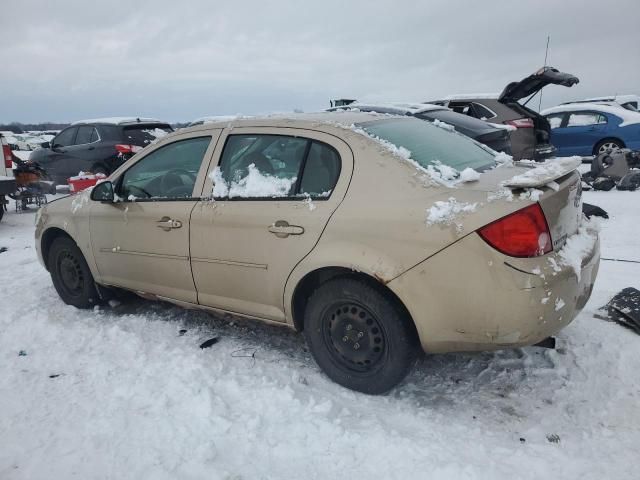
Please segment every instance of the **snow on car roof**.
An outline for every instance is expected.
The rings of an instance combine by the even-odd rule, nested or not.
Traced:
[[[627,125],[640,123],[640,113],[631,111],[626,109],[621,106],[604,103],[581,103],[565,104],[543,110],[539,113],[542,115],[547,115],[555,113],[582,111],[597,111],[617,116],[623,120],[619,126],[622,127]]]
[[[238,114],[236,115],[218,115],[206,116],[200,117],[192,121],[189,125],[190,126],[200,125],[203,124],[221,122],[226,122],[234,120],[241,118],[251,118],[249,117]]]
[[[439,110],[448,110],[448,108],[440,105],[428,104],[409,102],[385,102],[383,103],[356,103],[341,107],[335,107],[326,110],[331,112],[346,111],[355,111],[359,110],[366,111],[380,109],[393,110],[397,113],[405,114],[407,113],[416,114],[428,111]]]
[[[97,123],[119,125],[135,123],[166,123],[161,121],[157,119],[144,117],[107,117],[103,118],[99,118],[80,120],[72,123],[72,125],[87,124],[92,124]]]
[[[500,93],[470,93],[468,94],[457,94],[449,95],[443,98],[443,100],[461,100],[484,99],[498,99]]]
[[[640,102],[640,96],[631,94],[626,94],[622,95],[613,95],[598,97],[589,98],[584,100],[586,102],[611,101],[622,104],[629,102]]]

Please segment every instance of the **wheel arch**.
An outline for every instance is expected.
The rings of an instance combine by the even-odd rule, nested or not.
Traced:
[[[597,156],[598,154],[597,152],[600,145],[607,142],[612,141],[613,141],[617,142],[621,144],[622,148],[626,148],[626,144],[621,138],[612,136],[608,136],[608,137],[603,138],[596,142],[593,147],[592,151],[593,155]]]
[[[42,258],[45,267],[49,272],[49,267],[48,262],[49,258],[49,253],[51,246],[56,239],[61,237],[65,237],[71,239],[77,246],[77,242],[64,230],[60,228],[56,227],[51,227],[46,230],[43,233],[40,241]]]
[[[323,283],[336,278],[348,278],[360,280],[378,291],[390,299],[409,321],[416,339],[419,338],[415,322],[410,313],[402,301],[393,290],[388,287],[385,282],[380,279],[361,271],[357,271],[349,268],[336,266],[318,268],[307,273],[299,280],[294,289],[290,304],[293,326],[298,331],[304,331],[304,312],[307,304],[312,292]]]

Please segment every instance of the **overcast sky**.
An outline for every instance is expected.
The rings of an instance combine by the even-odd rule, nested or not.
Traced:
[[[347,97],[367,101],[398,100],[425,101],[456,93],[501,91],[507,82],[521,79],[543,65],[547,35],[551,36],[548,64],[579,77],[581,82],[571,89],[553,86],[544,89],[542,108],[573,99],[616,93],[640,93],[640,0],[602,1],[397,1],[236,1],[63,1],[1,0],[0,13],[0,122],[70,121],[100,116],[141,115],[182,122],[207,114],[251,114],[298,109],[309,111],[327,107],[330,98]]]

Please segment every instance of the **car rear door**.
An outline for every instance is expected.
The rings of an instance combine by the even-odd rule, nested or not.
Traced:
[[[593,154],[593,148],[605,135],[607,127],[607,117],[600,113],[591,111],[567,112],[566,118],[560,128],[552,129],[552,142],[557,142],[556,147],[561,148],[561,154],[566,156],[575,155],[589,156]]]
[[[213,158],[210,177],[205,184],[203,196],[213,193],[214,201],[202,201],[194,208],[191,219],[191,256],[192,270],[200,304],[228,311],[284,322],[285,318],[283,299],[285,283],[295,266],[314,248],[331,216],[345,195],[353,167],[353,155],[346,143],[334,136],[315,131],[291,128],[236,127],[226,131],[219,143]]]
[[[153,294],[185,302],[196,303],[196,293],[189,258],[189,222],[192,209],[200,201],[195,192],[201,193],[204,175],[221,129],[180,135],[158,144],[114,179],[115,189],[121,200],[114,203],[92,203],[90,225],[91,245],[102,282],[108,284]]]

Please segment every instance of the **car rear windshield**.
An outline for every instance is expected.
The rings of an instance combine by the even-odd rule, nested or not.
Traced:
[[[140,125],[126,126],[123,128],[124,140],[129,144],[140,146],[145,146],[166,135],[172,131],[172,128],[166,124],[149,124],[145,125]]]
[[[399,147],[403,147],[411,152],[411,158],[424,168],[437,162],[450,166],[460,171],[466,168],[471,168],[482,171],[495,165],[494,155],[486,148],[461,134],[434,125],[428,122],[414,118],[392,118],[363,123],[356,125],[371,135],[387,141]]]

